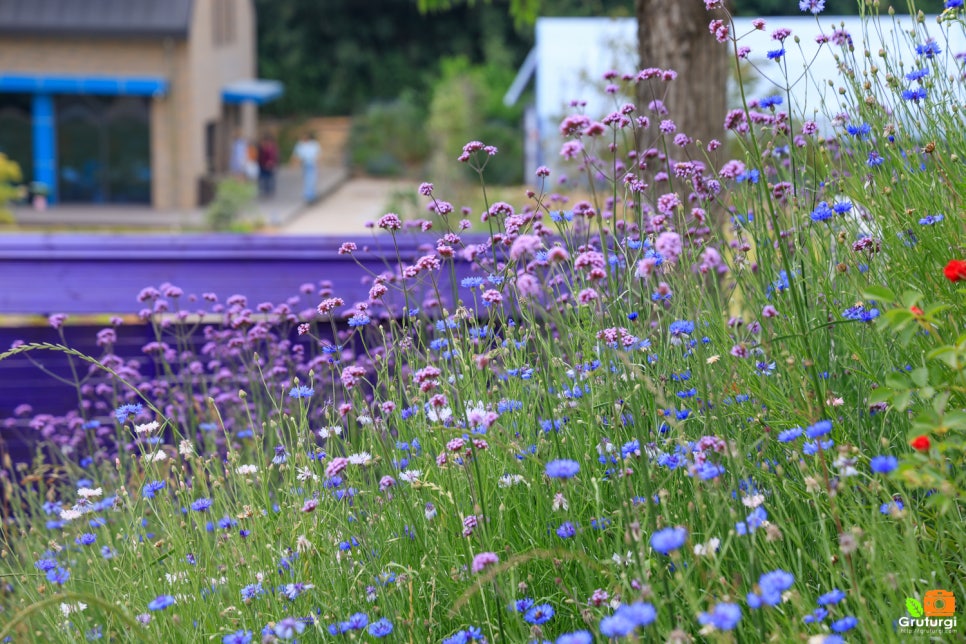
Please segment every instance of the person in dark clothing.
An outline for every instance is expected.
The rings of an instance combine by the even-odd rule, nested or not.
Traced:
[[[278,150],[277,145],[273,138],[270,134],[265,134],[262,138],[258,151],[259,183],[259,191],[262,196],[269,197],[273,197],[275,190],[275,174],[278,162]]]

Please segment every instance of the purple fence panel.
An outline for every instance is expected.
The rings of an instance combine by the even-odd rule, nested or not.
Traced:
[[[130,236],[29,234],[0,237],[0,314],[31,315],[67,314],[72,315],[132,315],[144,307],[136,298],[144,287],[172,283],[188,296],[214,292],[222,303],[235,293],[246,297],[251,308],[262,302],[282,303],[298,295],[296,310],[313,309],[321,298],[316,294],[301,294],[300,286],[310,282],[317,290],[322,281],[331,282],[331,294],[345,299],[347,308],[357,301],[367,301],[372,276],[397,269],[435,251],[435,236],[399,236],[395,242],[388,234],[348,238],[224,235],[134,235]],[[15,456],[25,455],[31,432],[24,418],[14,421],[14,410],[21,405],[30,405],[35,413],[61,414],[78,407],[76,390],[44,372],[35,362],[57,376],[70,377],[69,361],[62,352],[41,351],[0,361],[0,439]],[[115,353],[124,358],[142,357],[141,346],[154,339],[150,327],[139,323],[118,326]],[[57,331],[45,326],[0,327],[0,347],[6,349],[15,341],[60,343]],[[95,333],[104,326],[66,326],[65,331],[69,346],[96,357],[103,353],[96,344]],[[472,264],[457,260],[455,275],[457,282],[472,273]],[[450,272],[444,269],[439,279],[444,300],[451,293]],[[343,242],[355,242],[357,250],[349,256],[338,252]],[[463,238],[466,244],[482,243],[486,237]]]
[[[137,295],[142,288],[167,282],[177,285],[187,294],[216,293],[222,301],[234,293],[246,296],[251,304],[263,301],[281,302],[298,293],[300,284],[331,280],[333,293],[349,303],[368,298],[368,287],[362,278],[391,269],[396,263],[397,249],[402,262],[412,262],[434,249],[435,237],[399,237],[396,247],[389,235],[346,238],[238,235],[144,235],[130,236],[25,234],[0,237],[0,314],[128,314],[138,311]],[[353,241],[359,248],[352,256],[338,254],[339,246],[345,241]],[[470,263],[458,262],[460,276],[470,275]]]

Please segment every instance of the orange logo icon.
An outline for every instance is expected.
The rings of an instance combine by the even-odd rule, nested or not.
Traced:
[[[950,617],[955,615],[955,598],[952,592],[944,590],[930,590],[925,593],[923,600],[924,613],[926,617]]]

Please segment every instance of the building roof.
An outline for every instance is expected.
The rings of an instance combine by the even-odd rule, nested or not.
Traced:
[[[187,38],[193,7],[193,0],[3,0],[0,4],[0,34],[10,35],[110,37],[164,37]]]

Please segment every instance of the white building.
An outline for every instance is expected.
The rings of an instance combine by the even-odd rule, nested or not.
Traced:
[[[959,77],[962,67],[954,55],[966,51],[966,36],[961,25],[950,23],[939,25],[933,15],[919,25],[915,44],[925,43],[927,38],[933,38],[943,51],[930,61],[917,57],[911,40],[901,31],[912,27],[910,16],[882,17],[879,31],[857,16],[819,16],[769,17],[762,31],[754,28],[751,18],[735,18],[735,31],[739,38],[738,46],[750,47],[746,71],[754,75],[744,83],[750,99],[782,94],[785,110],[790,102],[792,114],[799,123],[805,117],[828,127],[834,114],[850,111],[846,96],[838,94],[844,84],[835,55],[843,53],[842,47],[815,42],[820,33],[831,38],[837,30],[843,30],[852,37],[855,48],[853,60],[845,61],[859,74],[873,64],[878,66],[882,83],[888,70],[900,78],[914,69],[935,66]],[[603,74],[609,70],[630,74],[638,71],[636,21],[632,18],[538,18],[536,25],[536,42],[504,100],[509,104],[514,104],[535,75],[535,100],[526,122],[527,149],[526,178],[530,178],[538,165],[552,166],[558,161],[561,142],[557,128],[563,117],[574,112],[571,101],[587,101],[583,112],[596,119],[614,111],[614,97],[604,94]],[[767,54],[783,46],[771,36],[779,28],[791,29],[791,35],[784,43],[785,54],[780,62],[769,60]],[[735,80],[731,80],[731,106],[740,106]],[[963,82],[958,82],[957,103],[964,104]],[[722,55],[733,55],[729,45],[722,44]],[[896,107],[903,102],[900,95],[892,89]],[[912,85],[903,79],[901,84],[904,89]],[[874,92],[882,100],[884,90]],[[668,105],[673,119],[674,106]],[[888,55],[881,59],[880,49]]]

